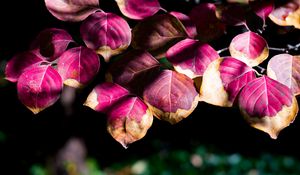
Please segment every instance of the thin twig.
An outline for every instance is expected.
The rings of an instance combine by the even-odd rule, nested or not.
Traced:
[[[230,48],[227,47],[222,49],[221,49],[217,51],[218,54],[222,54],[221,53],[226,51]]]

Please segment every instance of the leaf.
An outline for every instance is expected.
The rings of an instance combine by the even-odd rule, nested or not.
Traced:
[[[193,79],[197,77],[202,76],[204,72],[210,63],[219,57],[218,53],[213,49],[210,45],[202,43],[196,40],[190,39],[186,39],[179,42],[173,46],[167,51],[166,56],[168,60],[172,63],[174,67],[177,72],[182,73]]]
[[[300,71],[299,73],[300,67],[300,56],[293,56],[289,54],[280,54],[271,58],[268,63],[267,71],[267,75],[277,81],[285,85],[292,90],[293,94],[298,95],[300,94]]]
[[[86,103],[85,101],[84,105],[89,107],[94,110],[98,112],[107,112],[110,108],[114,109],[114,106],[116,102],[120,101],[120,99],[121,99],[128,95],[129,93],[126,89],[115,83],[103,82],[95,87],[92,91],[87,98]]]
[[[145,101],[155,116],[160,119],[167,121],[173,124],[177,123],[191,114],[196,107],[198,103],[198,95],[193,84],[193,80],[182,74],[169,70],[163,70],[156,79],[154,79],[152,83],[147,86],[144,92],[143,97]]]
[[[99,10],[99,0],[45,0],[45,3],[48,10],[52,15],[58,19],[63,21],[67,21],[76,22],[81,21],[88,17],[91,14]]]
[[[179,12],[174,11],[170,12],[170,14],[178,19],[184,26],[189,37],[192,38],[196,37],[197,35],[197,30],[195,24],[191,21],[190,17],[180,12]]]
[[[99,70],[100,66],[100,61],[97,54],[92,50],[91,49],[82,46],[74,48],[68,50],[62,54],[60,58],[58,59],[57,68],[58,71],[62,77],[64,84],[75,88],[78,88],[86,85],[95,77]]]
[[[123,52],[130,45],[131,39],[131,30],[127,22],[122,18],[112,13],[96,12],[88,17],[81,25],[80,31],[82,38],[87,46],[88,47],[94,50],[99,54],[103,56],[107,63],[112,55],[113,56]]]
[[[13,56],[13,58],[9,60],[6,66],[5,71],[6,79],[12,82],[17,82],[19,77],[26,69],[31,67],[44,61],[47,62],[44,58],[32,51],[27,51],[25,52],[19,53]]]
[[[273,10],[274,8],[274,0],[257,0],[255,1],[250,1],[250,5],[253,10],[257,16],[259,16],[264,22],[264,24],[266,19]]]
[[[177,42],[187,37],[185,29],[181,22],[173,16],[169,14],[158,14],[160,15],[155,15],[148,18],[138,23],[134,28],[132,32],[133,33],[132,46],[133,48],[142,50],[146,50],[156,57],[163,58],[167,49]]]
[[[137,20],[140,20],[151,16],[158,12],[161,8],[160,4],[158,0],[116,0],[117,3],[120,10],[123,15],[129,18]]]
[[[216,6],[212,3],[202,3],[197,6],[193,8],[189,14],[189,16],[194,24],[196,25],[198,35],[197,37],[202,41],[207,42],[218,38],[225,33],[226,28],[224,24],[216,17]]]
[[[269,53],[269,51],[267,43],[264,38],[257,34],[253,32],[249,31],[250,32],[245,32],[234,37],[230,44],[229,49],[231,56],[240,60],[244,62],[250,66],[256,66],[262,62],[268,57]]]
[[[288,87],[266,76],[261,77],[253,80],[246,85],[242,90],[239,97],[239,105],[241,112],[249,124],[253,127],[263,131],[269,134],[271,138],[276,139],[280,131],[286,127],[292,122],[293,122],[297,114],[298,110],[298,106],[297,101]]]
[[[114,82],[126,88],[132,92],[139,95],[148,81],[150,75],[152,75],[159,70],[160,66],[159,62],[149,53],[146,51],[137,50],[133,50],[131,51],[130,51],[124,55],[118,60],[111,65],[106,75],[106,79],[109,81]]]
[[[18,96],[21,102],[29,109],[35,114],[36,114],[48,107],[54,104],[58,99],[62,90],[63,85],[61,77],[57,71],[49,65],[38,65],[40,66],[35,66],[28,69],[19,77],[17,84]]]
[[[226,57],[224,58],[220,58],[211,63],[208,67],[204,73],[202,83],[200,90],[200,100],[215,105],[225,107],[231,107],[235,101],[238,94],[243,87],[249,82],[255,78],[255,71],[244,63],[234,58],[230,57]]]
[[[242,4],[230,4],[228,5],[222,5],[218,6],[218,9],[216,10],[217,16],[221,21],[228,25],[236,26],[245,25],[246,23],[246,17],[249,10],[248,5]]]
[[[107,129],[114,139],[120,143],[125,149],[130,144],[142,138],[146,135],[147,130],[151,127],[153,120],[153,116],[151,112],[143,101],[137,97],[132,97],[128,96],[123,99],[117,102],[113,107],[108,113]]]
[[[269,17],[272,21],[278,25],[283,26],[293,26],[296,28],[300,29],[300,1],[298,0],[287,0],[284,4],[280,6],[275,8],[271,14],[270,13]]]
[[[30,47],[33,50],[37,50],[35,51],[39,53],[44,57],[46,57],[48,61],[52,61],[58,58],[67,48],[70,43],[74,42],[70,34],[66,31],[62,29],[53,28],[49,28],[40,32],[36,38],[33,42]]]

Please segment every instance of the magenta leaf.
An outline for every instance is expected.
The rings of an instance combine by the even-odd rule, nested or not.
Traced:
[[[234,58],[230,57],[221,58],[216,60],[209,65],[203,76],[202,85],[200,89],[200,100],[204,101],[210,104],[226,107],[231,107],[235,101],[236,98],[241,89],[249,82],[255,78],[255,71],[244,63]]]
[[[250,1],[250,5],[257,16],[258,16],[265,22],[266,19],[273,10],[274,8],[274,0],[258,0],[254,1]]]
[[[196,37],[197,35],[197,30],[195,24],[191,21],[190,17],[180,12],[179,12],[174,11],[170,12],[170,14],[177,18],[184,26],[189,37],[192,38]]]
[[[94,110],[98,112],[106,112],[111,109],[115,109],[114,108],[115,103],[119,101],[123,98],[129,94],[129,92],[125,89],[119,85],[114,83],[105,82],[96,86],[89,95],[84,105],[89,107]]]
[[[280,131],[289,125],[295,118],[297,114],[298,110],[298,106],[296,98],[293,95],[290,89],[286,86],[266,76],[261,77],[253,80],[246,85],[242,90],[239,97],[239,106],[241,111],[245,118],[250,124],[253,127],[263,131],[269,134],[271,138],[276,139]]]
[[[133,48],[137,49],[146,50],[148,51],[156,57],[163,58],[167,49],[177,42],[187,37],[186,31],[182,23],[175,17],[169,14],[158,14],[160,15],[155,15],[148,18],[138,23],[134,28],[132,32],[133,34],[132,44]]]
[[[81,35],[86,45],[90,48],[94,50],[99,54],[103,56],[106,62],[108,62],[111,56],[117,55],[127,49],[130,44],[131,40],[131,30],[127,22],[122,18],[112,13],[96,12],[88,17],[82,24],[80,30]]]
[[[272,57],[268,63],[267,72],[268,76],[276,80],[290,88],[292,90],[293,94],[298,95],[300,94],[300,71],[299,73],[300,67],[300,56],[293,56],[289,54],[280,54],[273,57]]]
[[[204,72],[210,63],[219,57],[218,53],[213,49],[210,45],[202,43],[196,40],[190,39],[186,39],[179,42],[173,46],[167,51],[166,56],[168,60],[172,63],[174,67],[177,72],[182,73],[193,79],[197,77],[202,76]]]
[[[189,16],[194,24],[195,24],[197,29],[198,37],[200,40],[205,42],[213,40],[218,38],[225,33],[225,26],[216,16],[216,8],[215,4],[211,3],[202,3],[197,6],[193,8],[191,12],[190,11]]]
[[[99,10],[99,0],[45,0],[45,3],[48,10],[52,15],[58,19],[63,21],[67,21],[76,22],[81,21],[88,17],[91,14]]]
[[[34,41],[30,46],[32,50],[34,50],[39,53],[44,57],[46,57],[48,61],[52,61],[56,59],[67,49],[68,45],[72,42],[74,42],[70,34],[66,31],[62,29],[53,28],[49,28],[40,32]]]
[[[97,54],[92,50],[91,49],[82,46],[74,48],[68,50],[62,54],[58,60],[57,69],[60,74],[61,75],[65,85],[72,86],[70,87],[78,88],[86,85],[95,77],[99,70],[100,66],[100,61]]]
[[[153,15],[161,9],[161,8],[160,4],[158,0],[116,0],[117,3],[119,8],[123,15],[124,15],[129,18],[139,20],[149,17]]]
[[[256,66],[262,62],[268,57],[269,53],[269,51],[267,43],[264,38],[257,34],[249,31],[250,32],[245,32],[234,37],[230,44],[229,49],[231,56],[240,60],[244,62],[250,66]]]
[[[107,127],[108,131],[116,141],[118,141],[125,149],[130,144],[142,138],[146,135],[147,131],[151,126],[153,121],[153,116],[151,112],[143,101],[137,97],[132,97],[128,96],[118,101],[108,113],[108,118]]]
[[[6,79],[12,82],[17,82],[18,79],[21,74],[27,69],[35,65],[39,64],[44,61],[44,62],[48,62],[43,57],[36,53],[32,51],[27,51],[15,55],[12,59],[8,61],[5,71]]]
[[[156,79],[154,79],[152,83],[147,86],[144,92],[143,97],[145,101],[155,116],[160,119],[165,120],[173,124],[177,123],[191,114],[196,107],[198,103],[198,93],[197,93],[193,83],[193,80],[186,76],[182,74],[169,70],[163,70]]]
[[[58,99],[62,90],[63,85],[61,77],[57,71],[49,65],[38,65],[40,66],[35,66],[28,69],[19,77],[17,84],[18,96],[21,102],[29,109],[35,114],[36,114],[48,107],[54,104]]]

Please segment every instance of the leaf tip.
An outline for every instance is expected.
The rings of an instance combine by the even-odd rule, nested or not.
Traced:
[[[84,104],[82,105],[89,107],[94,110],[95,110],[98,104],[98,100],[97,99],[98,97],[96,92],[95,91],[94,89],[89,95],[86,100]]]

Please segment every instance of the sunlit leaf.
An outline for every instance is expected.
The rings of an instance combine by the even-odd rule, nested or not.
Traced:
[[[300,93],[300,56],[293,56],[289,54],[280,54],[271,58],[269,62],[268,63],[267,72],[268,76],[276,80],[290,88],[295,95],[299,95]]]
[[[131,40],[131,30],[127,22],[122,18],[112,13],[96,12],[88,17],[81,25],[80,31],[82,38],[87,46],[88,47],[94,50],[99,54],[103,56],[106,62],[108,62],[111,56],[117,55],[127,49],[130,44]]]
[[[254,1],[250,1],[250,3],[251,7],[257,16],[258,16],[265,22],[266,19],[273,10],[274,8],[274,1],[272,0],[258,0]]]
[[[177,42],[187,37],[187,34],[184,27],[180,21],[175,17],[169,14],[158,14],[160,15],[155,15],[148,18],[142,21],[135,26],[132,32],[133,33],[132,46],[136,49],[146,50],[153,54],[156,57],[163,58],[167,49]]]
[[[19,77],[17,84],[18,96],[21,102],[29,109],[35,114],[36,114],[48,107],[54,104],[58,99],[62,90],[63,84],[62,79],[58,72],[53,68],[49,65],[38,65],[40,66],[35,66],[28,69]]]
[[[218,6],[217,13],[217,17],[223,22],[229,25],[237,26],[246,24],[246,20],[247,12],[249,11],[249,7],[248,5],[240,4],[230,4],[228,5],[222,5]]]
[[[99,0],[44,0],[47,8],[50,13],[55,17],[60,20],[65,21],[70,21],[75,22],[84,20],[87,17],[91,14],[98,10],[99,10]]]
[[[250,66],[256,66],[262,62],[268,57],[269,53],[269,51],[267,43],[264,38],[257,34],[249,31],[250,32],[245,32],[234,37],[231,42],[229,48],[230,53],[232,57],[236,58],[244,62]]]
[[[85,101],[84,105],[89,107],[94,110],[98,112],[107,112],[109,109],[114,108],[115,103],[129,94],[129,92],[124,88],[119,85],[114,83],[105,82],[96,86],[92,91],[87,98],[86,103]]]
[[[173,12],[170,12],[170,14],[177,18],[184,26],[188,35],[191,38],[195,38],[193,37],[197,36],[197,30],[195,24],[191,21],[190,17],[180,12],[175,11],[171,11]]]
[[[78,88],[88,84],[95,76],[98,72],[100,67],[100,61],[97,54],[92,50],[91,49],[82,46],[74,48],[68,50],[62,54],[58,60],[57,69],[60,74],[61,75],[65,85],[72,86],[70,87]]]
[[[253,80],[246,85],[242,90],[239,97],[239,105],[241,112],[249,124],[253,127],[263,131],[269,134],[271,138],[276,139],[280,131],[289,125],[295,118],[297,114],[298,110],[298,106],[296,98],[293,95],[290,89],[286,86],[266,76],[261,77]]]
[[[202,85],[200,89],[200,100],[214,105],[226,107],[231,107],[235,101],[236,98],[241,89],[251,80],[255,79],[255,70],[248,66],[243,62],[231,57],[226,57],[224,58],[220,58],[216,60],[209,65],[207,69],[204,73],[202,81]]]
[[[153,121],[153,116],[151,112],[143,101],[137,97],[132,97],[128,96],[123,99],[119,100],[116,104],[114,104],[112,109],[107,113],[108,117],[107,127],[108,131],[112,136],[116,140],[124,147],[127,148],[129,144],[141,139],[146,135],[147,131],[151,126]]]
[[[179,42],[173,46],[167,51],[166,56],[168,60],[172,63],[176,71],[184,74],[191,78],[195,78],[203,75],[204,72],[210,63],[219,57],[218,53],[209,45],[208,44],[204,44],[196,40],[188,39],[186,39]]]
[[[177,123],[191,114],[196,107],[198,103],[198,95],[193,84],[193,80],[182,74],[169,70],[163,70],[153,81],[152,83],[147,86],[144,92],[143,96],[145,101],[148,105],[155,116],[160,119],[165,120],[173,124]]]
[[[139,20],[149,17],[153,15],[161,9],[161,8],[160,4],[158,0],[116,0],[117,3],[119,8],[123,15],[124,15],[129,18]]]

